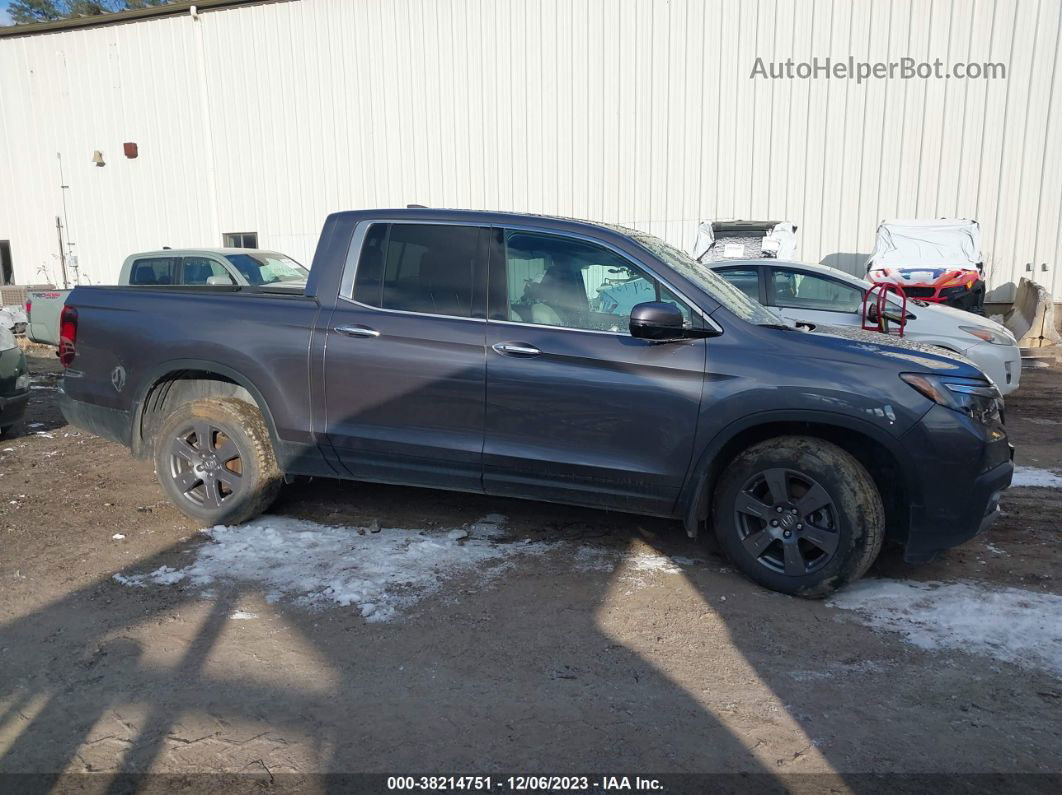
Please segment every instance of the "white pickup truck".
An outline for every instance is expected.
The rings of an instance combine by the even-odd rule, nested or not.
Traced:
[[[270,284],[304,284],[309,272],[296,261],[283,254],[270,250],[235,248],[206,248],[202,249],[166,249],[129,255],[123,264],[118,284],[129,286],[258,286]],[[27,303],[28,322],[27,335],[32,341],[58,346],[60,313],[71,290],[42,289],[29,291]]]

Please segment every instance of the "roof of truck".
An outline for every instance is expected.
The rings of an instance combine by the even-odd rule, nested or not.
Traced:
[[[285,255],[274,250],[257,248],[211,247],[203,248],[167,248],[150,251],[137,252],[126,258],[181,256],[210,255],[208,254],[221,255],[256,254],[254,253]]]

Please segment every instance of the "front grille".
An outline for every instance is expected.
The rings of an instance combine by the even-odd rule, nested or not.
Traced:
[[[905,293],[908,297],[921,298],[933,297],[935,293],[935,288],[929,287],[903,287]]]

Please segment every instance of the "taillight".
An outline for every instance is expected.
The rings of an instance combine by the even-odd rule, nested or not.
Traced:
[[[32,300],[27,298],[25,305],[25,310],[28,318],[31,312]]]
[[[78,323],[78,312],[74,306],[64,305],[60,315],[59,334],[59,348],[57,354],[63,367],[69,367],[75,358]]]

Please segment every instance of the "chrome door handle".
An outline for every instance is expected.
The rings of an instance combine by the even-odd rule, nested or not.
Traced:
[[[380,332],[374,329],[364,326],[358,326],[345,325],[335,327],[334,331],[341,334],[352,337],[373,338],[380,336]]]
[[[491,347],[499,354],[523,357],[539,356],[542,352],[538,348],[524,343],[496,343]]]

